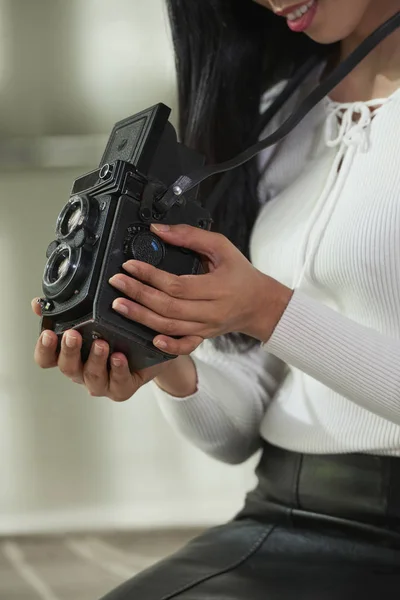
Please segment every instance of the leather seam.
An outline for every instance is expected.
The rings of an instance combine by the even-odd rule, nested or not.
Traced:
[[[304,454],[300,454],[298,462],[297,471],[295,475],[295,496],[294,501],[295,499],[296,507],[294,508],[301,509],[300,498],[300,480],[303,463]]]
[[[245,554],[232,564],[222,569],[205,575],[201,577],[162,597],[160,600],[171,600],[181,594],[195,587],[200,584],[210,580],[215,577],[222,575],[239,567],[255,553],[263,544],[277,527],[276,524],[263,532],[249,550]]]

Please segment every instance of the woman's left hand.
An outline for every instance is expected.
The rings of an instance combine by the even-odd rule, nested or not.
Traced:
[[[203,340],[232,332],[241,332],[264,342],[269,339],[287,306],[293,291],[257,270],[231,242],[222,235],[185,225],[170,226],[166,231],[158,223],[151,228],[165,243],[186,248],[203,255],[208,273],[199,275],[174,275],[142,262],[131,260],[123,264],[123,268],[130,276],[119,274],[110,279],[110,283],[132,300],[120,298],[114,301],[113,307],[119,314],[161,333],[152,340],[155,346],[170,354],[180,355],[192,353]],[[182,336],[180,340],[169,336]]]

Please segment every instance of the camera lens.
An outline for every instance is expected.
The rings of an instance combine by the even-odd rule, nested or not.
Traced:
[[[50,257],[46,266],[44,280],[49,285],[53,285],[59,282],[66,277],[71,266],[71,259],[72,249],[67,246],[59,246]]]
[[[71,214],[67,217],[66,228],[66,234],[69,234],[77,228],[82,217],[82,211],[80,207],[73,210],[72,210]]]
[[[87,198],[79,196],[73,196],[63,208],[58,217],[56,227],[56,235],[59,240],[69,239],[75,235],[77,231],[85,225],[89,216],[89,202]]]
[[[70,262],[68,257],[64,258],[62,258],[56,266],[56,274],[55,281],[57,281],[65,276],[68,270]]]
[[[65,244],[60,244],[54,251],[49,258],[45,267],[43,278],[43,290],[47,298],[61,301],[66,300],[71,297],[79,284],[86,271],[83,257],[83,253],[82,249],[74,248]]]

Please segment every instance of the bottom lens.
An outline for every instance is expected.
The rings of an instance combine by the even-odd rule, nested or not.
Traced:
[[[80,279],[84,274],[84,267],[82,259],[82,250],[74,248],[64,244],[60,244],[50,256],[46,265],[43,278],[43,291],[48,299],[52,299],[65,300],[72,296]]]
[[[48,268],[48,280],[50,284],[57,283],[61,279],[65,278],[67,274],[71,264],[71,253],[69,247],[64,247],[58,252],[56,251],[50,258]]]

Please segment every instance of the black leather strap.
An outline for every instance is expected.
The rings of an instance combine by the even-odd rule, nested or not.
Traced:
[[[248,144],[254,144],[267,126],[281,109],[284,105],[293,95],[300,85],[315,68],[320,65],[320,58],[316,56],[312,56],[302,67],[298,69],[294,76],[289,80],[284,88],[267,109],[261,118],[248,140]],[[228,170],[219,181],[205,201],[204,205],[212,215],[222,196],[233,181],[235,170]]]
[[[253,158],[260,152],[284,139],[324,97],[328,95],[361,61],[387,37],[400,27],[400,11],[381,26],[373,33],[341,63],[331,73],[302,103],[296,112],[289,117],[278,130],[268,137],[252,146],[234,158],[221,164],[203,167],[187,175],[183,175],[170,187],[159,201],[159,205],[167,206],[174,204],[173,198],[190,190],[211,176],[235,169]]]

